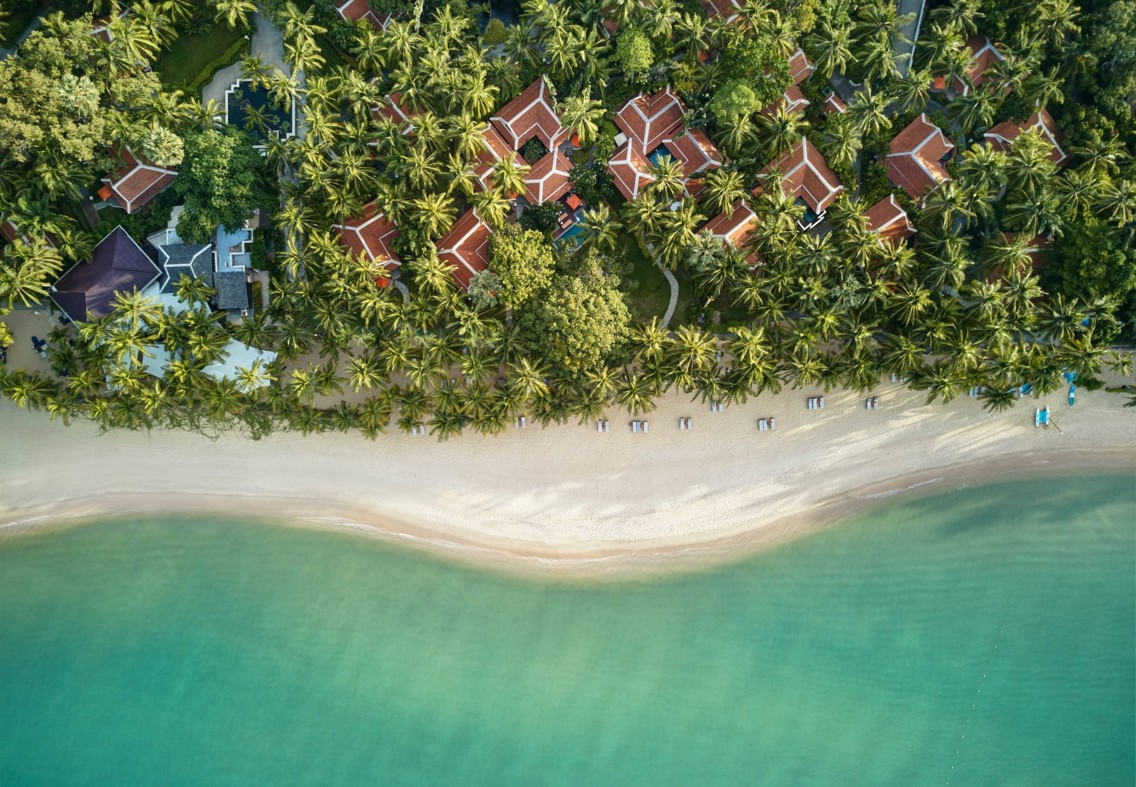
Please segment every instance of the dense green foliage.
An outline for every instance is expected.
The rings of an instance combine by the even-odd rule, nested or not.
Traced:
[[[330,3],[262,2],[283,34],[288,73],[249,57],[242,66],[281,106],[298,99],[307,125],[303,139],[269,140],[263,160],[242,133],[213,128],[215,109],[163,86],[142,67],[186,30],[203,23],[196,3],[138,1],[108,43],[87,35],[90,18],[51,17],[33,46],[0,63],[0,212],[29,236],[5,247],[0,272],[0,305],[39,302],[66,260],[82,259],[92,241],[79,228],[74,200],[110,166],[105,148],[129,143],[171,162],[181,157],[175,190],[187,203],[178,232],[191,241],[240,224],[256,206],[274,212],[278,241],[257,254],[272,270],[271,309],[232,327],[208,314],[200,282],[182,288],[189,311],[159,315],[124,294],[114,316],[52,336],[52,364],[68,377],[0,371],[0,390],[22,404],[136,429],[165,424],[213,430],[239,423],[257,437],[273,428],[381,430],[427,426],[442,440],[469,428],[496,435],[522,412],[543,423],[600,417],[611,405],[643,413],[668,389],[731,402],[790,386],[870,390],[888,373],[943,401],[979,385],[992,411],[1012,405],[1012,389],[1025,382],[1052,391],[1066,369],[1091,379],[1107,363],[1109,344],[1136,339],[1136,173],[1132,157],[1132,0],[1042,0],[1036,7],[985,0],[954,0],[928,10],[911,73],[903,74],[894,46],[905,20],[884,0],[747,3],[730,23],[666,3],[527,1],[498,58],[465,3],[375,2],[371,7],[395,17],[385,30],[340,21]],[[516,154],[482,168],[484,121],[537,77],[544,77],[562,121],[584,146],[572,154],[577,194],[587,202],[580,249],[547,240],[559,221],[560,203],[525,208],[519,228],[510,222],[530,164]],[[664,155],[635,199],[623,201],[603,164],[614,150],[613,112],[629,97],[668,85],[683,99],[687,126],[701,128],[729,159],[692,190],[679,162]],[[913,245],[883,241],[867,227],[863,210],[892,191],[883,163],[891,138],[923,110],[957,143],[950,180],[916,202],[897,192],[918,232]],[[800,207],[757,173],[805,135],[814,141],[846,187],[817,232],[799,231]],[[346,251],[332,229],[373,202],[398,226],[399,288],[376,286],[377,270]],[[493,229],[489,265],[463,294],[433,245],[471,207]],[[655,259],[679,278],[683,305],[666,326],[657,319],[631,323],[628,293]],[[1042,106],[1054,114],[1069,160],[1055,167],[1043,139],[1025,133],[1004,153],[974,143],[996,122],[1024,120]],[[216,381],[202,373],[230,335],[280,354],[272,368],[242,370],[240,380]],[[931,92],[932,76],[969,80],[967,37],[991,35],[1006,58],[966,95]],[[755,229],[737,249],[705,235],[704,223],[740,203],[757,213]],[[791,81],[787,61],[801,45],[817,67],[801,88],[813,106],[792,112],[777,103]],[[845,114],[824,114],[819,104],[837,70],[859,84]],[[247,0],[215,0],[207,21],[244,31],[255,4]],[[161,379],[145,373],[138,354],[157,342],[178,348],[177,365]],[[370,111],[397,91],[410,127]],[[133,221],[147,228],[170,206],[160,200]],[[703,328],[715,312],[722,328]]]

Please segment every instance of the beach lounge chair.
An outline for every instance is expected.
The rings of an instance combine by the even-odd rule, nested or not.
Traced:
[[[872,396],[872,409],[879,409],[879,396]]]
[[[522,415],[515,419],[515,427],[518,428],[523,429],[527,428],[527,421],[526,416]]]
[[[692,430],[692,418],[690,417],[686,417],[686,427],[687,431]]]
[[[757,427],[759,431],[766,431],[766,422],[764,418],[757,420]]]
[[[649,430],[649,422],[645,420],[641,422],[641,431],[646,434]]]
[[[1040,427],[1048,427],[1049,423],[1049,409],[1048,406],[1044,408],[1035,408],[1035,428]]]
[[[767,425],[767,431],[774,431],[776,428],[775,417],[770,417],[766,419]]]
[[[825,400],[824,396],[818,396],[817,399],[817,409],[824,409],[825,405]]]
[[[631,431],[634,433],[639,433],[641,430],[641,422],[637,420],[633,420],[631,423]]]
[[[603,422],[603,430],[606,434],[610,432],[610,425],[609,421],[605,419]]]
[[[597,419],[596,424],[596,431],[598,432],[602,432],[603,430],[603,420],[601,419]]]

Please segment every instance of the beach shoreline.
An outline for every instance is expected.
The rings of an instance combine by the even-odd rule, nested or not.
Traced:
[[[212,514],[356,531],[463,561],[545,573],[602,574],[659,571],[731,561],[815,531],[892,498],[907,498],[1001,476],[1095,468],[1136,475],[1136,411],[1123,409],[1124,397],[1102,391],[1084,392],[1073,409],[1061,404],[1062,391],[1039,400],[1025,399],[1008,412],[990,415],[973,398],[924,406],[922,394],[893,385],[880,387],[881,410],[866,410],[861,395],[829,391],[824,412],[806,411],[807,389],[763,397],[712,415],[706,405],[672,394],[659,401],[650,435],[633,435],[612,411],[612,433],[574,425],[515,430],[496,438],[470,435],[444,443],[392,433],[372,443],[357,435],[333,434],[305,437],[285,432],[256,442],[231,434],[214,439],[173,431],[99,433],[94,425],[80,421],[67,427],[0,401],[0,524],[9,535],[37,525],[143,514]],[[1033,428],[1033,406],[1051,405],[1060,431]],[[757,432],[756,417],[777,417],[777,432]],[[694,416],[694,431],[678,430],[677,418]]]

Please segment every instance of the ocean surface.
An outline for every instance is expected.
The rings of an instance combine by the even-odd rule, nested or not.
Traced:
[[[964,486],[928,497],[888,502],[870,513],[782,547],[713,569],[631,580],[541,581],[461,565],[351,534],[235,521],[129,520],[19,535],[0,540],[0,785],[1044,785],[1126,785],[1136,779],[1136,478],[1099,475]]]

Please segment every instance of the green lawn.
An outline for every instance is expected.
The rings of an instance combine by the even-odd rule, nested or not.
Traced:
[[[664,276],[654,262],[646,257],[635,238],[630,233],[624,233],[621,237],[616,253],[632,264],[632,270],[623,277],[623,289],[628,295],[631,303],[633,319],[647,322],[653,317],[663,318],[669,302],[670,288]]]
[[[164,85],[171,87],[185,87],[194,82],[198,75],[231,47],[243,38],[244,33],[232,30],[223,25],[217,25],[211,32],[201,35],[182,34],[168,50],[162,52],[154,67]]]

